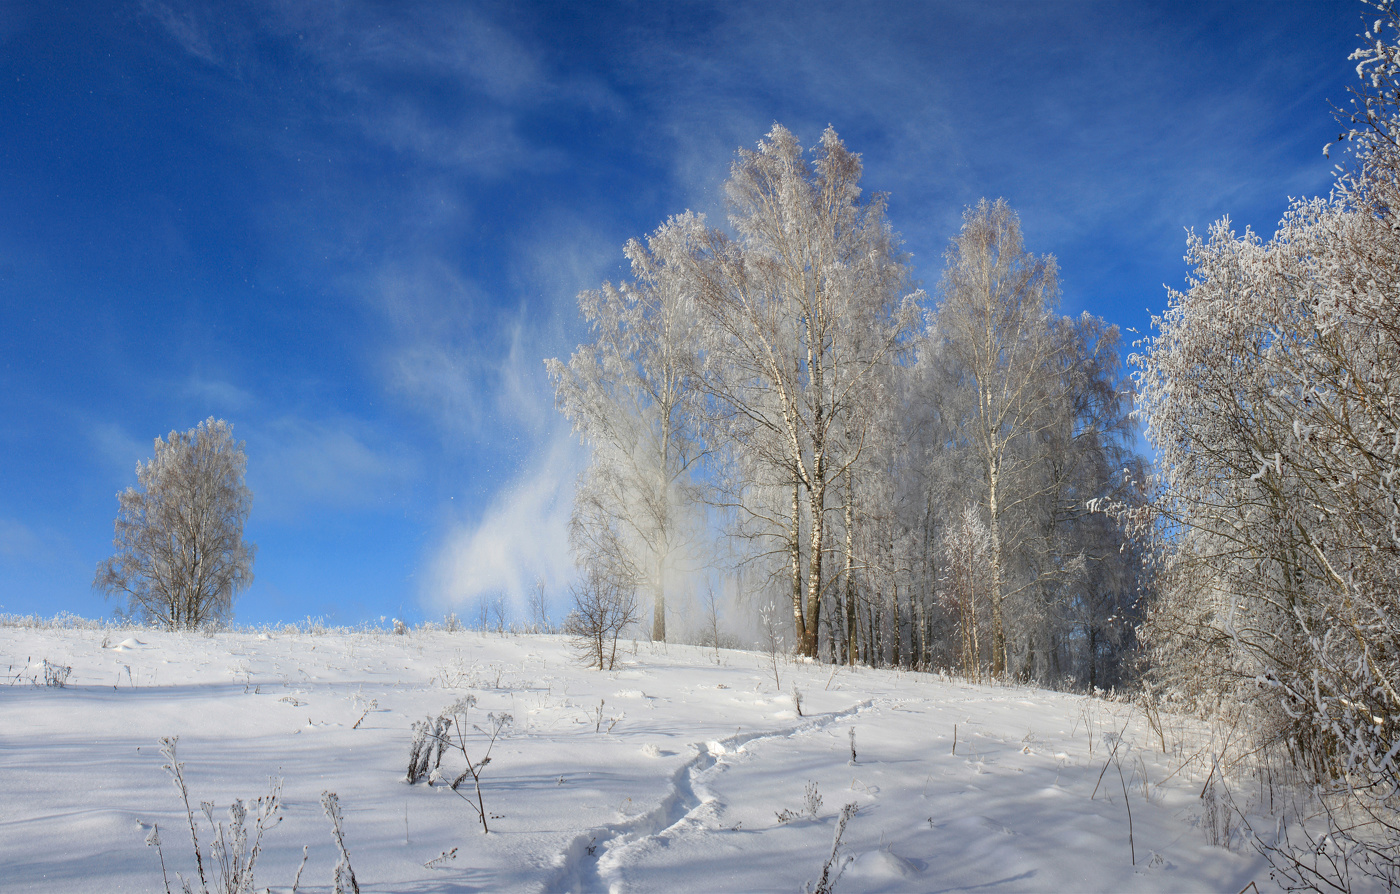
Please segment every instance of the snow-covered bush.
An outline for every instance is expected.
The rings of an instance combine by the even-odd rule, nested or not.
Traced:
[[[1272,239],[1233,231],[1227,218],[1189,241],[1187,259],[1193,268],[1186,291],[1176,292],[1137,362],[1142,414],[1163,462],[1157,507],[1165,550],[1159,599],[1144,630],[1161,690],[1201,709],[1241,716],[1261,745],[1285,748],[1314,781],[1328,823],[1324,846],[1346,855],[1342,867],[1400,863],[1400,540],[1400,150],[1394,139],[1400,119],[1400,50],[1394,6],[1388,2],[1366,38],[1369,45],[1353,55],[1367,86],[1358,91],[1353,163],[1341,173],[1329,198],[1294,200]],[[1350,887],[1347,873],[1289,856],[1294,851],[1281,844],[1274,867],[1298,887]]]

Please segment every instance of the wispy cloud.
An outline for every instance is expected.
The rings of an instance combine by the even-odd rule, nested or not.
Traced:
[[[431,612],[463,608],[482,598],[502,596],[520,606],[538,578],[555,593],[574,576],[567,535],[575,482],[587,455],[556,408],[542,361],[547,356],[569,356],[579,336],[575,299],[577,291],[617,276],[622,247],[566,215],[544,222],[518,245],[511,280],[522,301],[513,311],[497,311],[491,329],[498,337],[480,345],[483,359],[468,365],[458,359],[466,354],[461,345],[416,330],[419,343],[408,348],[416,359],[432,358],[437,377],[418,376],[419,396],[440,411],[454,405],[471,406],[471,416],[441,417],[440,425],[473,443],[489,443],[493,450],[503,452],[516,471],[502,481],[482,507],[469,508],[449,522],[428,563],[421,599]],[[470,431],[462,425],[470,417]]]
[[[186,53],[210,65],[219,66],[223,63],[214,50],[210,34],[195,9],[188,7],[178,9],[158,0],[143,0],[139,7],[142,13],[161,27],[170,39]]]
[[[353,511],[385,506],[418,476],[420,463],[415,454],[404,446],[387,441],[363,423],[347,418],[310,419],[288,416],[249,429],[249,461],[248,482],[255,495],[255,510],[260,517],[281,521],[297,520],[311,510],[324,509]]]
[[[90,425],[87,432],[89,442],[99,463],[110,473],[120,473],[127,476],[132,475],[137,463],[150,458],[154,437],[144,441],[131,436],[120,424],[104,422]]]
[[[436,612],[468,606],[481,599],[503,596],[519,610],[537,580],[544,580],[548,589],[556,590],[573,577],[573,564],[569,553],[567,535],[574,483],[580,468],[580,453],[564,425],[557,425],[546,443],[508,484],[500,489],[477,519],[464,519],[450,526],[433,558],[423,597],[424,604]]]
[[[0,518],[0,557],[31,562],[43,562],[51,553],[49,544],[26,525],[16,519]]]
[[[250,408],[255,402],[254,396],[248,391],[226,380],[206,378],[197,374],[192,374],[185,382],[180,390],[182,395],[189,400],[202,406],[206,406],[213,415],[218,415]]]
[[[444,437],[466,443],[513,434],[537,435],[556,421],[551,390],[542,366],[545,357],[569,355],[581,334],[575,300],[577,293],[623,273],[621,234],[604,235],[574,214],[558,212],[512,241],[506,273],[507,292],[490,295],[445,258],[429,255],[395,261],[368,278],[365,299],[391,326],[381,363],[387,383],[434,420]]]

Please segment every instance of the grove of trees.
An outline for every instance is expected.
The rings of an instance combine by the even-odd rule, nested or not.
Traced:
[[[117,495],[120,510],[115,521],[114,555],[99,564],[93,584],[98,590],[126,596],[129,615],[171,629],[194,629],[230,618],[234,597],[251,583],[256,546],[243,540],[243,529],[253,498],[244,481],[246,461],[243,442],[233,441],[231,424],[211,417],[186,432],[171,431],[167,439],[155,438],[153,459],[136,464],[137,486]]]
[[[592,453],[580,482],[570,535],[576,558],[589,578],[652,594],[652,636],[667,639],[665,616],[683,568],[736,581],[756,606],[786,606],[797,652],[821,660],[923,668],[956,667],[973,677],[989,674],[1070,685],[1109,686],[1123,678],[1141,608],[1142,554],[1095,503],[1139,503],[1146,469],[1130,448],[1131,387],[1121,370],[1117,330],[1096,318],[1059,315],[1056,261],[1024,250],[1018,217],[1002,200],[968,207],[934,297],[919,289],[880,195],[863,193],[861,161],[830,128],[810,150],[778,124],[755,149],[738,151],[727,187],[730,216],[725,230],[688,211],[626,247],[632,278],[579,296],[592,336],[567,362],[547,361],[560,406]]]

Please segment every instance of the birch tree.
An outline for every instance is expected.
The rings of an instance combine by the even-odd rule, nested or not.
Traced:
[[[885,195],[861,199],[861,162],[829,127],[809,155],[789,131],[777,124],[756,149],[739,151],[727,185],[734,239],[711,229],[691,254],[698,316],[704,341],[703,384],[725,426],[748,435],[748,440],[730,439],[736,450],[754,451],[791,481],[792,614],[801,654],[816,657],[822,599],[830,578],[824,563],[829,490],[859,456],[867,417],[860,398],[878,366],[888,362],[913,332],[919,295],[910,289],[910,276],[898,242],[885,217]],[[846,428],[853,433],[848,450],[836,451],[835,435]],[[800,537],[806,516],[805,569]]]
[[[155,439],[153,459],[136,463],[137,486],[117,495],[120,510],[115,522],[115,554],[98,565],[93,586],[110,594],[124,594],[130,613],[172,629],[193,629],[231,617],[234,596],[251,583],[256,546],[243,540],[243,527],[251,507],[252,494],[244,482],[246,463],[243,442],[233,441],[230,423],[211,417],[194,428]]]
[[[972,399],[965,425],[967,438],[977,458],[984,487],[979,499],[985,509],[990,542],[992,674],[1000,677],[1007,669],[1005,602],[1010,582],[1007,567],[1013,545],[1022,533],[1014,513],[1037,493],[1035,464],[1040,457],[1032,442],[1053,422],[1052,407],[1063,398],[1062,385],[1049,373],[1064,342],[1054,334],[1052,311],[1058,299],[1057,267],[1053,256],[1038,257],[1024,251],[1019,219],[1004,200],[982,201],[965,211],[963,229],[948,248],[935,329],[947,356],[953,360]]]
[[[594,341],[579,347],[566,364],[553,358],[545,363],[556,388],[556,402],[593,455],[580,480],[571,525],[571,543],[585,564],[604,564],[610,579],[648,590],[652,597],[652,639],[666,640],[667,582],[699,530],[700,501],[693,473],[706,450],[698,438],[695,423],[698,393],[694,379],[694,330],[689,283],[673,261],[702,224],[694,217],[682,216],[667,222],[643,243],[632,239],[623,250],[631,265],[632,280],[579,294],[579,304]]]

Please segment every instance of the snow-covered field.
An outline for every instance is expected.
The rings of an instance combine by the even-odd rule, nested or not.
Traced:
[[[0,627],[0,661],[10,685],[0,686],[0,891],[164,891],[159,854],[145,842],[158,822],[167,869],[191,877],[195,864],[183,805],[160,757],[159,738],[176,735],[192,803],[212,801],[222,822],[233,799],[252,800],[282,778],[282,822],[266,834],[257,868],[258,889],[289,890],[306,844],[310,850],[299,890],[329,892],[337,853],[320,800],[324,789],[339,794],[352,866],[363,891],[798,891],[822,872],[842,805],[856,803],[840,852],[853,858],[836,891],[1237,891],[1268,876],[1257,856],[1209,846],[1200,821],[1205,761],[1182,762],[1209,743],[1204,730],[1177,718],[1165,723],[1168,752],[1140,714],[1122,703],[1027,688],[971,685],[926,675],[783,662],[779,690],[767,654],[628,643],[623,668],[607,674],[578,667],[562,638],[437,631],[390,633],[229,632],[208,636],[150,631]],[[479,699],[469,718],[485,727],[487,713],[509,712],[514,719],[482,777],[491,833],[445,784],[405,783],[412,725],[468,693]],[[73,668],[65,688],[43,686],[44,661]],[[822,800],[813,818],[803,804],[809,781]],[[466,744],[474,760],[486,739],[473,730]],[[447,755],[442,770],[455,776],[462,756]],[[209,846],[210,828],[199,815],[201,846]],[[795,710],[791,687],[802,693],[802,716]],[[456,847],[455,857],[424,865]]]

